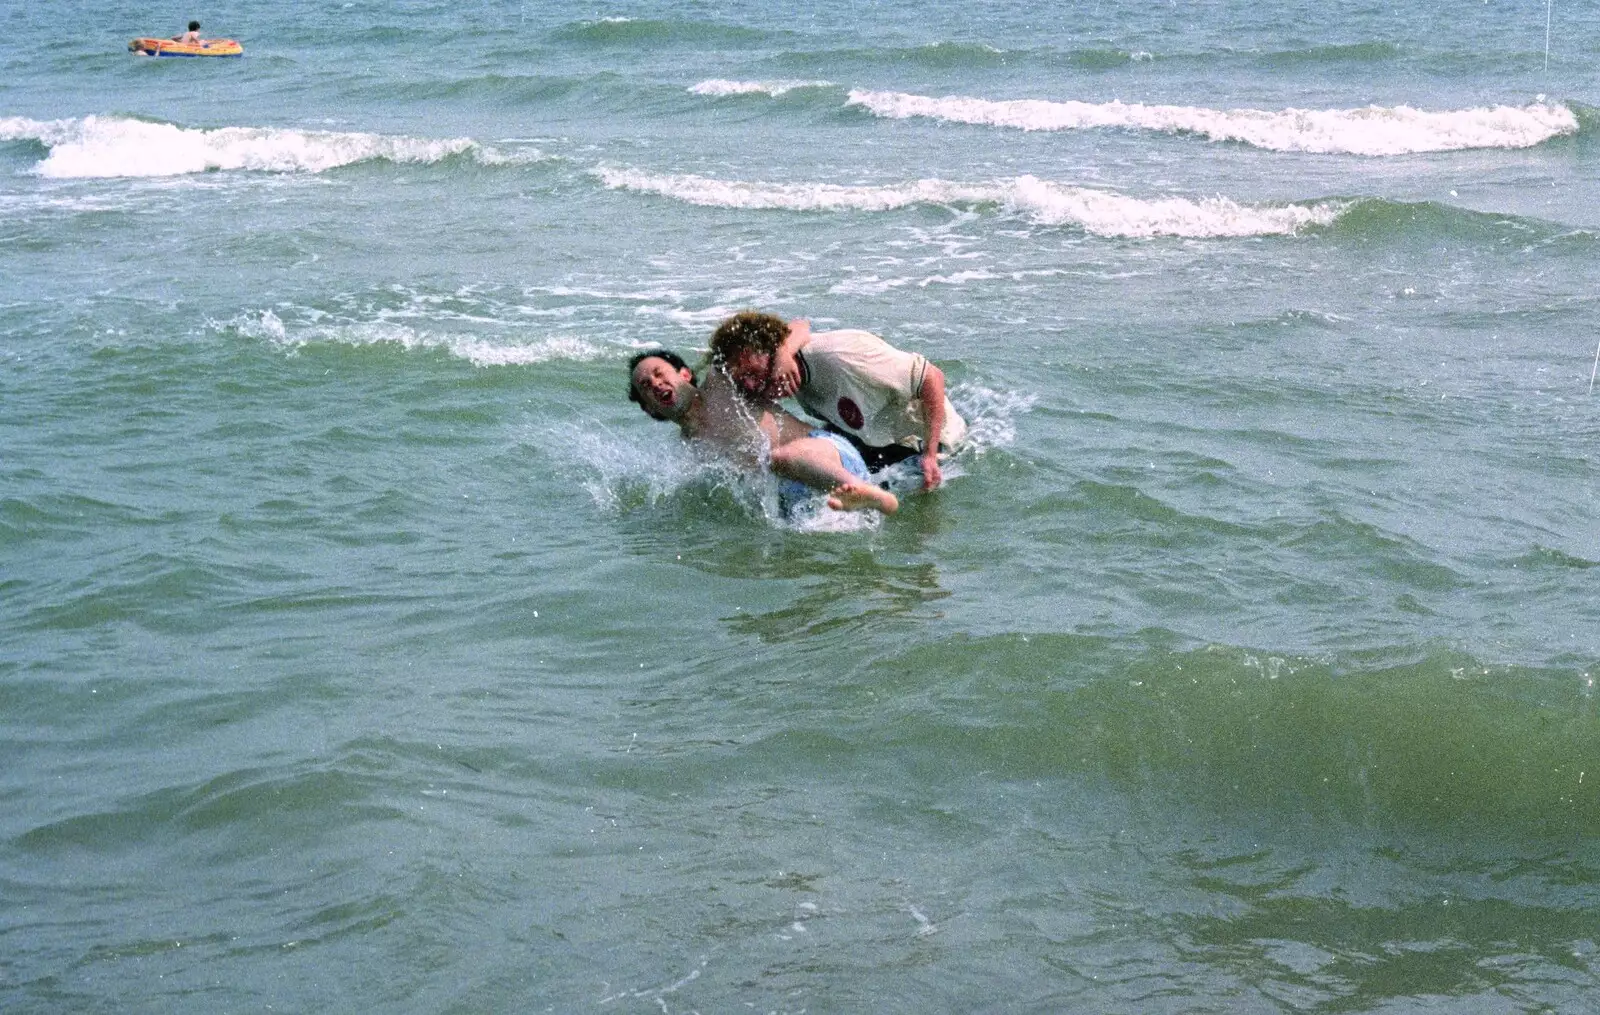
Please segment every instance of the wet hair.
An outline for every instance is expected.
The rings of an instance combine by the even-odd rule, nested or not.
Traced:
[[[775,352],[788,334],[788,325],[783,319],[771,314],[747,310],[726,319],[718,327],[711,338],[711,361],[718,365],[727,365],[747,350],[768,354]]]
[[[660,358],[677,370],[690,369],[691,383],[696,383],[697,379],[694,372],[678,354],[666,349],[656,349],[639,353],[630,358],[628,365],[628,399],[638,404],[640,400],[633,381],[633,375],[639,364],[644,360],[650,358]]]
[[[190,21],[188,25],[188,31],[198,31],[202,28],[200,22],[196,21]]]

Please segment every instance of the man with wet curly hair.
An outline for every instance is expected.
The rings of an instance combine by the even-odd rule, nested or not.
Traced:
[[[898,509],[898,497],[870,482],[866,465],[854,447],[841,435],[815,428],[776,406],[746,406],[723,371],[710,370],[702,384],[682,358],[667,349],[652,349],[633,356],[629,362],[629,398],[653,419],[677,423],[683,438],[707,444],[732,461],[749,468],[765,467],[783,480],[778,490],[786,511],[807,499],[814,490],[826,492],[828,505],[838,510],[873,510],[890,515]]]
[[[793,395],[805,409],[855,444],[870,467],[876,469],[916,456],[926,490],[941,483],[940,451],[947,452],[965,436],[966,423],[947,399],[943,372],[921,355],[901,351],[870,332],[851,329],[812,333],[806,320],[787,322],[775,315],[746,310],[722,321],[710,340],[712,365],[727,371],[746,398],[768,402]]]

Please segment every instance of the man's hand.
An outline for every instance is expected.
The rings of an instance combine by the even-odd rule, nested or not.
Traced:
[[[919,461],[923,477],[923,487],[925,491],[935,489],[942,481],[942,472],[938,461],[937,448],[925,452],[920,456]]]
[[[781,346],[773,353],[767,389],[768,396],[774,399],[790,397],[798,390],[800,382],[800,370],[798,362],[791,350],[786,346]]]
[[[798,391],[801,379],[800,367],[796,358],[796,351],[807,343],[810,337],[809,319],[797,318],[790,321],[785,340],[772,352],[766,390],[767,396],[774,399],[790,397]]]

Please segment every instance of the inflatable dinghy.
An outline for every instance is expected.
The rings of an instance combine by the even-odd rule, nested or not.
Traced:
[[[179,42],[171,39],[153,38],[135,38],[128,45],[129,51],[141,55],[165,57],[237,57],[242,55],[242,45],[233,39],[210,39],[195,43]]]

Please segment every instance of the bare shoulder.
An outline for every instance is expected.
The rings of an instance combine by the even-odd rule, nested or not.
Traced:
[[[694,436],[715,442],[730,450],[753,451],[763,436],[774,437],[771,410],[764,404],[751,404],[741,397],[728,378],[718,370],[710,370],[700,388],[704,412],[701,426]]]

